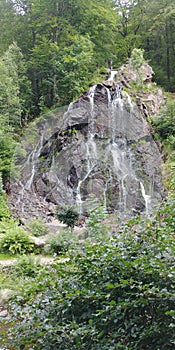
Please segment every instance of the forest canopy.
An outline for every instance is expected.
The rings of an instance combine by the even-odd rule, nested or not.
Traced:
[[[55,105],[63,105],[74,99],[107,68],[113,67],[117,68],[130,57],[133,48],[139,48],[144,49],[146,58],[153,68],[158,83],[169,91],[174,91],[175,55],[175,5],[173,0],[163,1],[133,0],[117,1],[105,0],[101,1],[69,0],[64,1],[60,0],[2,0],[0,4],[1,27],[0,36],[0,48],[1,58],[9,50],[9,46],[15,41],[26,63],[26,75],[31,85],[32,92],[26,91],[30,105],[30,117],[36,117],[43,107],[50,108]],[[0,79],[4,80],[2,73]],[[29,111],[24,111],[25,116]]]
[[[0,133],[1,143],[0,147],[1,169],[3,179],[9,177],[10,156],[16,142],[24,127],[41,114],[51,109],[67,104],[76,98],[91,85],[105,78],[107,69],[119,67],[129,59],[134,48],[143,50],[145,58],[153,68],[156,80],[166,91],[174,92],[175,82],[175,5],[173,0],[150,1],[146,0],[92,0],[36,0],[0,0],[0,92],[1,96],[0,103]]]

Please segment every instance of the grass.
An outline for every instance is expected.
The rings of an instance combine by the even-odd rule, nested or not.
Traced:
[[[0,253],[0,260],[10,260],[18,258],[20,256],[10,254],[2,253]]]

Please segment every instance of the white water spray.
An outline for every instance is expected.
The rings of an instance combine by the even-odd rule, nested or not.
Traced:
[[[116,76],[117,72],[118,71],[114,70],[111,69],[109,78],[106,80],[110,81],[114,81],[114,80]]]
[[[36,170],[36,168],[41,151],[43,147],[43,140],[44,138],[42,134],[41,137],[38,143],[32,152],[29,156],[27,162],[30,168],[31,165],[31,173],[29,178],[27,182],[26,181],[25,189],[30,190],[32,186]]]
[[[82,185],[90,175],[92,171],[96,165],[97,159],[97,149],[96,144],[94,138],[94,96],[96,88],[96,84],[89,89],[88,96],[90,104],[90,105],[91,127],[89,132],[88,139],[86,143],[86,151],[87,167],[87,171],[83,179],[80,179],[78,183],[76,197],[76,202],[78,209],[79,213],[82,214],[83,210],[83,202],[81,194],[81,187]]]
[[[144,186],[142,182],[140,181],[141,192],[145,202],[145,211],[147,216],[149,216],[150,211],[151,207],[150,209],[151,203],[151,196],[146,194]]]

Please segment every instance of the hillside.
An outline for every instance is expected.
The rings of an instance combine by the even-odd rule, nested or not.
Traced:
[[[175,93],[174,87],[175,63],[174,58],[175,40],[175,1],[139,1],[31,0],[1,0],[0,5],[0,253],[0,349],[9,350],[170,350],[175,348],[175,265],[174,261],[175,245]]]

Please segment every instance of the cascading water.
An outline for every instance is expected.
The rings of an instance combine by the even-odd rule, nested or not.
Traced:
[[[104,187],[103,196],[103,200],[104,212],[107,212],[107,194],[108,188],[111,182],[112,182],[112,178],[111,171],[109,171],[109,176]]]
[[[147,216],[149,216],[151,209],[151,196],[146,194],[144,186],[142,182],[140,181],[141,192],[145,202],[145,211]]]
[[[41,151],[43,147],[43,134],[42,134],[40,139],[38,143],[34,149],[28,157],[27,164],[28,164],[29,172],[29,178],[26,183],[25,185],[25,189],[30,190],[33,183],[34,178],[38,161],[39,156],[40,156]],[[30,171],[31,168],[31,173]]]
[[[112,70],[111,68],[110,74],[108,78],[108,81],[114,81],[115,78],[117,74],[117,71],[116,70]]]
[[[123,99],[121,87],[117,86],[111,91],[107,86],[105,89],[107,98],[108,120],[108,126],[110,129],[110,140],[104,152],[101,148],[101,143],[100,145],[98,134],[95,134],[94,98],[97,85],[91,87],[88,93],[88,97],[90,105],[90,120],[88,137],[86,144],[86,161],[87,167],[84,176],[79,180],[77,188],[76,201],[77,206],[80,213],[84,211],[83,205],[84,201],[82,198],[82,192],[81,190],[86,181],[94,174],[96,168],[101,167],[102,160],[106,164],[107,164],[109,175],[105,181],[101,199],[105,210],[107,210],[108,204],[107,194],[109,189],[112,188],[112,183],[117,181],[118,191],[116,203],[116,209],[121,212],[125,212],[133,209],[130,204],[129,201],[131,202],[131,197],[141,190],[141,194],[144,200],[144,204],[146,213],[148,216],[150,209],[149,207],[151,203],[150,197],[145,194],[144,186],[137,175],[133,166],[133,157],[132,150],[128,147],[125,135],[126,124],[125,119],[125,105],[126,103],[127,113],[133,113],[133,105],[130,97],[126,92],[124,95],[125,100]],[[110,81],[115,78],[116,73],[114,70],[108,80]],[[118,134],[122,136],[115,136]]]
[[[96,143],[94,139],[95,134],[94,125],[94,96],[96,88],[96,84],[89,89],[88,93],[88,97],[90,105],[90,121],[88,134],[88,138],[86,144],[86,151],[87,167],[86,172],[83,178],[79,180],[77,188],[76,201],[79,213],[82,214],[83,210],[83,202],[81,194],[81,188],[82,184],[86,181],[92,172],[97,162],[97,150]]]
[[[117,85],[113,80],[116,75],[116,71],[112,71],[107,81],[93,86],[76,101],[70,104],[66,112],[59,111],[38,122],[24,140],[24,152],[20,152],[17,158],[21,163],[21,174],[14,186],[15,192],[14,202],[19,208],[18,215],[24,217],[27,212],[30,216],[35,214],[35,207],[39,206],[38,212],[41,216],[43,209],[43,200],[46,205],[51,202],[59,205],[76,204],[81,215],[103,204],[105,210],[112,212],[116,210],[120,213],[137,213],[145,210],[146,215],[150,215],[152,208],[163,198],[160,165],[160,154],[151,134],[147,121],[141,113],[136,104],[132,102],[131,97],[122,89],[121,84]],[[21,153],[27,154],[21,161]],[[19,162],[16,167],[19,172]]]
[[[113,166],[114,174],[117,176],[118,180],[119,193],[118,208],[120,210],[127,210],[127,196],[128,192],[127,187],[128,178],[134,178],[136,181],[136,176],[132,168],[131,156],[130,155],[130,150],[127,150],[127,145],[126,140],[124,136],[123,116],[124,110],[124,102],[121,95],[121,88],[117,85],[115,89],[115,93],[113,96],[113,100],[109,94],[109,88],[107,93],[108,99],[108,104],[111,116],[111,138],[112,142],[108,148],[108,152],[112,154]],[[120,129],[123,133],[123,138],[116,138],[116,116],[120,124],[119,125]],[[129,100],[130,104],[132,102]],[[105,205],[106,207],[106,202]]]
[[[24,210],[24,201],[25,191],[33,192],[34,194],[33,187],[33,183],[36,171],[37,171],[38,160],[43,146],[44,139],[44,135],[42,134],[39,140],[34,148],[29,154],[26,161],[21,168],[21,173],[25,173],[25,179],[22,179],[18,181],[18,196],[16,202],[16,206],[20,205],[21,209],[21,213],[23,214]]]

